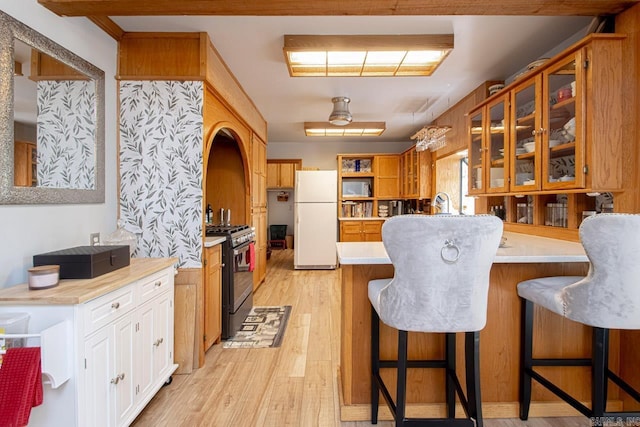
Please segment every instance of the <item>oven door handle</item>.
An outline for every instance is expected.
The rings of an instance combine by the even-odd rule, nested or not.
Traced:
[[[247,247],[248,247],[251,242],[249,241],[250,242],[246,242],[239,246],[233,249],[233,255],[235,256],[241,254],[242,250],[243,250]]]

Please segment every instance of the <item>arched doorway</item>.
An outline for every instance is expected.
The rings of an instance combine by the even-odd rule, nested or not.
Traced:
[[[205,206],[210,205],[213,210],[213,223],[217,224],[221,223],[220,213],[221,209],[225,210],[225,222],[227,221],[226,212],[231,209],[231,224],[249,224],[246,192],[247,186],[247,166],[242,154],[240,142],[234,132],[228,128],[220,128],[213,138],[208,155],[205,191]]]

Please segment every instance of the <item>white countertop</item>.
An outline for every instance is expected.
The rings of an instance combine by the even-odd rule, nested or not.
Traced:
[[[211,237],[205,237],[205,241],[204,246],[205,248],[212,247],[219,244],[223,243],[226,239],[226,237],[224,236],[213,236]]]
[[[498,249],[494,263],[549,263],[572,262],[588,262],[588,259],[580,243],[510,232],[505,232],[504,235],[507,239],[505,247]],[[364,265],[371,264],[392,264],[381,242],[338,242],[337,247],[337,253],[340,264]]]

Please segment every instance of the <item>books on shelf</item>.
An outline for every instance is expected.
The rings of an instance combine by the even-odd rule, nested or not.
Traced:
[[[350,201],[343,201],[341,207],[342,205],[342,217],[351,217],[355,218],[372,217],[373,211],[373,202],[369,201],[358,202]]]

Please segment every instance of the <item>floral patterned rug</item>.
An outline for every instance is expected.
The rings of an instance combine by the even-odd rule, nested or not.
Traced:
[[[291,310],[291,306],[255,306],[247,316],[240,329],[234,336],[223,343],[223,348],[258,348],[279,347],[282,342]]]

